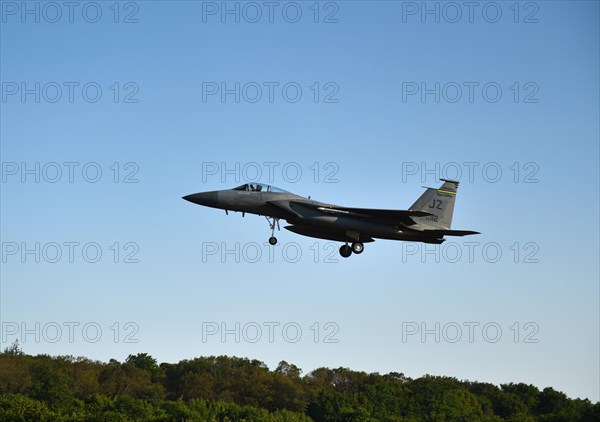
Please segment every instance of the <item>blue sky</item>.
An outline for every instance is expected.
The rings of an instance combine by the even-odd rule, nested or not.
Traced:
[[[101,360],[124,359],[129,353],[148,352],[163,362],[203,355],[227,354],[262,359],[272,368],[281,360],[293,362],[305,371],[324,366],[420,376],[427,373],[495,383],[522,382],[564,390],[569,396],[599,400],[599,273],[598,264],[599,166],[599,10],[597,2],[477,2],[472,11],[461,3],[413,2],[281,2],[271,10],[262,2],[226,3],[232,13],[223,15],[223,2],[119,2],[77,3],[73,10],[37,2],[8,2],[2,2],[0,69],[2,85],[0,126],[2,165],[1,220],[2,259],[0,311],[2,348],[19,338],[25,352],[82,355]],[[438,247],[383,241],[367,244],[365,253],[342,261],[333,242],[300,237],[282,229],[274,252],[264,244],[270,234],[265,219],[197,207],[180,199],[188,193],[232,187],[255,175],[259,168],[264,182],[324,201],[361,207],[406,208],[442,175],[461,179],[452,228],[481,231],[478,237],[452,239]]]

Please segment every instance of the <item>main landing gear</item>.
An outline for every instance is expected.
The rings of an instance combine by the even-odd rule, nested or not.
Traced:
[[[361,242],[353,242],[350,247],[347,243],[340,247],[339,252],[342,257],[347,258],[353,253],[358,254],[362,253],[364,250],[364,244]]]
[[[270,245],[276,245],[277,243],[277,239],[274,235],[274,231],[276,226],[278,230],[280,230],[279,221],[279,219],[274,217],[269,217],[265,216],[269,224],[271,231],[271,236],[268,241]]]

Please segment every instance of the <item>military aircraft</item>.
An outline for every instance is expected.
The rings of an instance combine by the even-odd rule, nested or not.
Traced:
[[[460,236],[480,234],[474,231],[450,230],[451,222],[459,181],[447,179],[439,179],[444,182],[440,188],[428,188],[408,210],[395,210],[345,207],[312,200],[272,186],[260,183],[248,183],[232,189],[197,193],[185,196],[182,198],[196,204],[225,210],[227,214],[229,210],[263,216],[267,219],[271,231],[270,244],[274,245],[278,242],[274,235],[275,227],[280,231],[279,220],[284,219],[289,225],[285,229],[304,236],[343,242],[339,250],[341,256],[347,258],[353,253],[358,255],[364,251],[364,243],[372,242],[376,239],[402,240],[438,244],[444,242],[444,236]]]

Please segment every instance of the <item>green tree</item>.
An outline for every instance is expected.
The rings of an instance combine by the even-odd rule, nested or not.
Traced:
[[[282,360],[272,372],[262,361],[224,356],[201,357],[172,364],[160,363],[146,353],[129,355],[123,364],[113,359],[106,363],[70,356],[30,356],[13,349],[8,353],[0,353],[0,420],[83,421],[127,421],[140,420],[166,421],[172,420],[298,422],[361,422],[472,421],[497,422],[501,420],[516,422],[549,422],[568,421],[579,422],[600,420],[600,403],[593,404],[586,400],[571,400],[563,393],[549,387],[540,392],[536,387],[522,383],[497,386],[486,383],[475,383],[448,377],[426,376],[412,380],[399,373],[381,374],[356,371],[345,368],[319,368],[302,377],[299,367]]]
[[[36,361],[31,368],[32,385],[31,392],[31,397],[46,403],[52,408],[65,407],[69,407],[73,402],[74,397],[71,389],[72,379],[67,376],[53,367],[53,362],[47,358],[43,358]]]
[[[18,341],[19,340],[15,340],[11,345],[5,348],[3,354],[6,355],[12,355],[21,356],[24,354],[22,350]]]

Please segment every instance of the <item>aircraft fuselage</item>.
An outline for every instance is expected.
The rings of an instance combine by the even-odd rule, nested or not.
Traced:
[[[462,236],[478,232],[449,230],[458,182],[444,179],[445,183],[440,189],[429,188],[417,201],[410,210],[392,210],[353,208],[344,207],[313,200],[263,184],[246,184],[234,189],[204,192],[188,195],[183,198],[196,204],[221,209],[264,216],[269,220],[271,231],[270,243],[274,245],[277,241],[273,234],[281,218],[291,225],[284,228],[295,233],[311,237],[346,242],[340,249],[342,256],[347,257],[353,252],[359,255],[363,250],[363,243],[373,242],[374,238],[396,240],[415,241],[429,243],[442,243],[444,234]],[[352,248],[348,246],[347,242],[352,242]],[[438,204],[433,209],[431,203]]]

